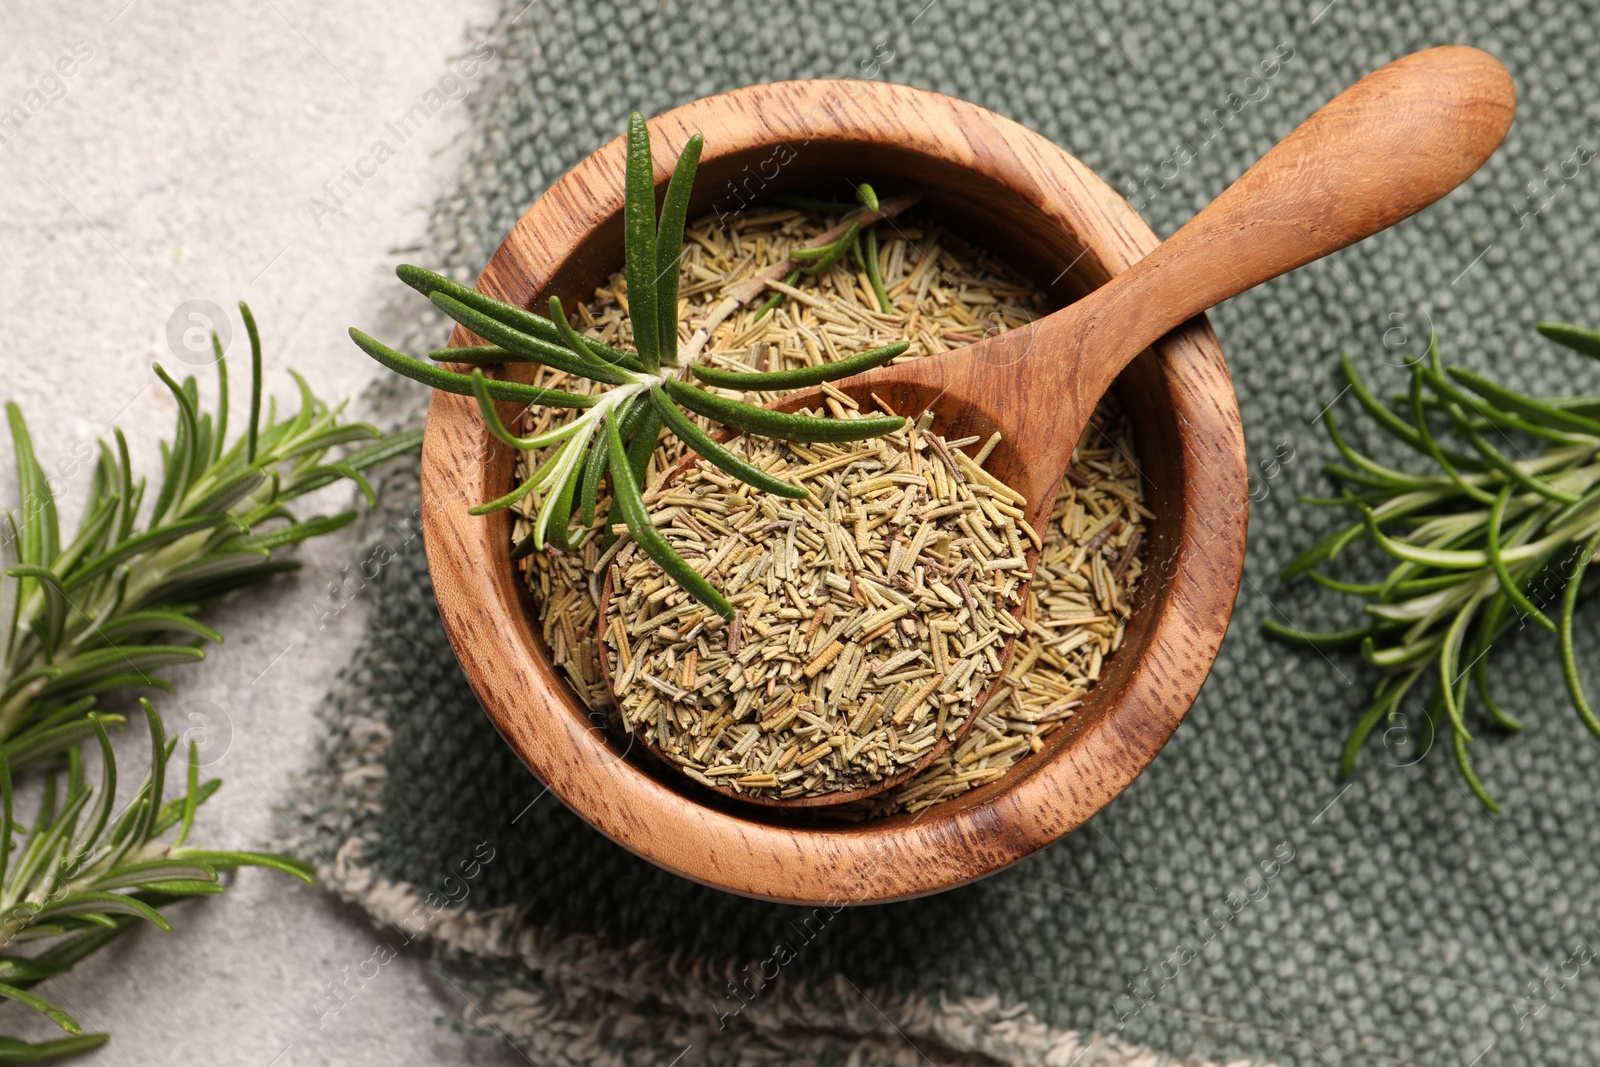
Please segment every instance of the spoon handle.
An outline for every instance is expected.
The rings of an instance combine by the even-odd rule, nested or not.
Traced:
[[[1143,260],[1085,299],[1087,314],[1077,320],[1085,396],[1098,396],[1134,356],[1184,321],[1243,291],[1377,233],[1442,198],[1477,170],[1503,141],[1515,108],[1515,89],[1507,69],[1487,53],[1465,46],[1442,46],[1408,55],[1365,77],[1326,104],[1265,155],[1221,195]]]

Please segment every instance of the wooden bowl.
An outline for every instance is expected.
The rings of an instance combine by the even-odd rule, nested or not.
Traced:
[[[532,771],[572,809],[611,839],[669,870],[718,888],[771,900],[837,905],[892,900],[940,891],[1000,870],[1081,825],[1127,786],[1168,740],[1205,680],[1228,623],[1241,577],[1247,517],[1247,474],[1240,418],[1224,358],[1202,316],[1164,338],[1125,370],[1116,386],[1136,437],[1152,512],[1144,574],[1124,642],[1076,715],[1000,780],[921,812],[846,824],[720,798],[609,737],[570,690],[540,639],[528,592],[512,561],[509,512],[474,519],[466,506],[503,494],[513,483],[515,452],[487,434],[471,397],[434,393],[423,451],[422,504],[427,558],[443,621],[463,669],[497,729]],[[985,109],[931,92],[865,81],[804,81],[751,87],[686,105],[652,120],[659,193],[681,145],[695,131],[706,137],[692,214],[735,212],[786,189],[819,187],[845,177],[887,190],[920,189],[923,212],[1014,265],[1064,303],[1103,283],[1158,243],[1135,211],[1080,162],[1040,136]],[[583,161],[549,189],[517,223],[477,281],[480,291],[542,312],[552,294],[570,303],[588,298],[622,264],[623,141],[619,137]],[[462,330],[451,344],[472,343]]]

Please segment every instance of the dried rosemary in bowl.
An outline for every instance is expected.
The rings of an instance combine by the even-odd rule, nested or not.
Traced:
[[[791,248],[811,243],[834,227],[835,217],[809,206],[744,212],[722,224],[710,218],[689,224],[682,259],[680,331],[703,363],[734,371],[791,369],[818,365],[904,338],[912,343],[903,360],[952,349],[1029,322],[1047,309],[1043,293],[997,258],[932,225],[897,219],[873,249],[873,273],[845,256],[811,280],[788,282],[737,302],[754,280],[786,262]],[[877,797],[829,813],[857,818],[920,810],[999,778],[1067,721],[1099,678],[1104,660],[1120,646],[1142,568],[1140,553],[1148,512],[1129,427],[1113,396],[1096,411],[1057,499],[1023,613],[1023,626],[1006,673],[960,743],[911,779]],[[606,568],[628,548],[625,540],[608,552],[592,537],[573,552],[547,548],[522,560],[545,640],[578,696],[592,711],[622,725],[601,674],[597,611]],[[628,340],[627,281],[620,271],[588,302],[570,309],[574,327],[605,344],[622,345]],[[665,435],[648,461],[644,484],[654,488],[685,451],[679,438]],[[573,412],[534,407],[522,432],[542,434],[572,418]],[[536,384],[583,391],[588,382],[545,368]],[[517,539],[528,533],[539,502],[531,497],[518,505]],[[760,404],[781,394],[712,390]],[[531,451],[521,457],[521,478],[549,456]],[[678,677],[657,679],[682,688],[685,656],[674,665]],[[696,647],[695,679],[708,668]],[[818,671],[826,686],[838,661]],[[875,441],[857,447],[876,452]]]
[[[856,791],[908,774],[962,734],[989,679],[1001,669],[1004,643],[1023,629],[1011,615],[1029,578],[1027,550],[1042,543],[1022,518],[1021,498],[961,451],[979,440],[946,441],[930,431],[927,414],[916,425],[869,441],[809,445],[745,436],[731,445],[754,466],[809,489],[807,497],[791,501],[761,492],[700,460],[657,493],[651,515],[674,548],[722,591],[739,612],[727,627],[630,543],[611,564],[612,595],[606,603],[606,651],[624,723],[694,780],[729,792],[786,800]],[[861,417],[854,399],[828,391],[846,418]]]

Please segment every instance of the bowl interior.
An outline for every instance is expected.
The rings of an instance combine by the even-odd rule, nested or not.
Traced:
[[[1146,566],[1123,643],[1075,716],[1000,780],[918,813],[843,825],[820,812],[754,806],[708,791],[602,731],[562,678],[538,636],[532,602],[509,558],[510,524],[504,513],[467,527],[441,513],[504,492],[513,484],[515,452],[485,435],[462,399],[439,394],[430,416],[423,510],[441,525],[427,545],[446,625],[473,685],[504,736],[567,803],[609,835],[670,869],[738,892],[787,900],[877,900],[933,891],[1000,868],[1081,823],[1136,775],[1172,733],[1210,667],[1237,589],[1244,539],[1244,459],[1237,409],[1220,352],[1202,317],[1135,359],[1115,385],[1137,442],[1151,520],[1144,548]],[[967,133],[990,127],[1031,149],[1019,163],[1015,144],[953,143],[936,135],[893,138],[841,124],[826,137],[811,133],[802,144],[779,123],[748,123],[717,141],[713,106],[742,94],[702,101],[654,121],[659,195],[685,130],[705,129],[707,142],[691,214],[741,212],[785,190],[839,188],[844,180],[869,181],[886,195],[916,188],[923,198],[914,210],[1014,266],[1061,306],[1104,282],[1155,244],[1155,237],[1120,199],[1071,157],[1019,127],[978,108],[900,87],[872,86],[870,96],[897,93],[952,106]],[[620,190],[597,190],[597,175],[620,175],[621,145],[612,143],[558,184],[506,240],[478,287],[543,313],[552,294],[569,302],[587,299],[623,262]],[[521,686],[532,680],[539,694],[508,692],[476,648],[487,636],[471,610],[473,598],[493,600],[503,643],[523,658]],[[902,878],[875,871],[869,885],[859,884],[860,850],[874,841],[890,849],[931,847],[944,852],[942,866]],[[666,843],[634,823],[645,807],[680,814],[682,831],[703,837]],[[440,537],[470,539],[468,574],[454,561],[442,582],[434,554]],[[829,854],[816,870],[800,872],[784,848]],[[849,101],[875,123],[900,100]],[[559,218],[563,241],[537,240]],[[528,367],[511,365],[505,376],[527,375]]]
[[[759,145],[733,152],[702,167],[690,216],[760,207],[782,191],[839,189],[846,178],[892,193],[914,187],[924,195],[910,216],[930,219],[1013,266],[1048,294],[1050,310],[1066,305],[1112,277],[1108,267],[1082,245],[1077,234],[1056,224],[1020,193],[946,160],[899,147],[831,144],[821,151],[799,155],[762,184],[752,178],[773,155],[769,146]],[[1173,398],[1155,354],[1146,351],[1119,377],[1116,389],[1130,420],[1145,481],[1146,505],[1154,513],[1144,550],[1147,561],[1162,559],[1181,520],[1181,496],[1169,491],[1183,471],[1174,460],[1181,445],[1174,433]],[[1005,777],[946,803],[969,806],[1007,788],[1012,778],[1048,760],[1106,712],[1113,694],[1145,641],[1154,613],[1145,608],[1160,592],[1159,567],[1149,567],[1137,591],[1123,646],[1107,660],[1103,675],[1078,712],[1050,736],[1043,751],[1021,761]],[[532,300],[532,309],[547,314],[550,295],[559,296],[568,307],[587,300],[621,268],[624,253],[621,218],[619,213],[595,229]],[[617,757],[638,761],[640,768],[701,803],[717,804],[755,821],[816,822],[821,813],[746,804],[703,787],[629,747],[628,738],[609,737],[606,742]],[[515,486],[514,451],[503,447],[495,458],[491,487],[497,496]],[[590,714],[562,679],[559,688],[575,717],[588,724]],[[506,376],[532,378],[530,367],[521,364]],[[541,649],[553,678],[560,677],[541,639]],[[982,433],[981,428],[962,427],[959,433]],[[536,612],[530,595],[523,609]]]

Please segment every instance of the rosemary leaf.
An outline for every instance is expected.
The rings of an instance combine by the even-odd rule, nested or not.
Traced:
[[[1323,632],[1303,631],[1269,619],[1263,622],[1263,629],[1273,636],[1290,643],[1321,648],[1344,648],[1358,646],[1370,633],[1370,627],[1362,627],[1336,632]]]
[[[843,235],[831,244],[819,249],[796,249],[791,252],[792,258],[808,261],[802,269],[804,273],[815,275],[821,274],[830,268],[851,249],[860,230],[860,222],[852,220]]]
[[[352,339],[365,353],[390,370],[437,390],[462,395],[473,395],[472,379],[467,375],[434,367],[389,348],[357,329],[348,330]],[[592,396],[498,380],[490,378],[487,389],[493,399],[568,408],[589,408],[597,401]]]
[[[497,345],[473,345],[469,346],[446,347],[430,350],[428,354],[430,359],[443,363],[463,363],[473,365],[495,365],[513,362],[539,362],[532,359],[510,351]]]
[[[250,344],[251,364],[251,384],[245,458],[247,463],[254,463],[256,459],[260,424],[262,369],[262,350],[258,329],[252,314],[246,304],[241,302],[239,306]],[[224,362],[219,355],[218,366],[223,366]],[[214,347],[220,343],[214,340]]]
[[[1521,587],[1521,583],[1513,578],[1505,562],[1501,549],[1500,534],[1506,505],[1510,498],[1512,486],[1506,485],[1495,498],[1491,514],[1485,526],[1485,539],[1486,551],[1493,569],[1504,593],[1523,613],[1548,631],[1554,632],[1556,628],[1554,623],[1535,605],[1526,596]]]
[[[491,297],[473,288],[463,285],[434,272],[410,265],[400,265],[396,271],[401,280],[430,299],[434,293],[441,293],[518,331],[555,345],[563,343],[558,330],[551,320]],[[591,349],[608,362],[616,363],[638,371],[643,367],[632,354],[591,341]]]
[[[667,393],[684,407],[728,426],[780,440],[819,442],[835,442],[861,440],[883,435],[901,427],[906,422],[902,416],[882,416],[857,419],[831,419],[780,412],[747,404],[716,395],[678,381],[668,380],[662,384]]]
[[[1559,637],[1564,678],[1575,710],[1583,723],[1596,737],[1600,737],[1600,723],[1587,698],[1578,670],[1574,645],[1573,624],[1577,599],[1584,575],[1590,562],[1600,547],[1600,530],[1596,530],[1584,544],[1582,550],[1577,554],[1575,567],[1563,594],[1560,616]]]
[[[1564,323],[1546,321],[1536,324],[1536,330],[1542,335],[1574,351],[1592,358],[1600,359],[1600,332]]]
[[[474,367],[470,377],[473,394],[477,402],[482,419],[492,435],[514,448],[532,450],[556,444],[580,430],[583,424],[581,419],[532,437],[520,437],[511,433],[499,416],[488,379],[480,368]]]
[[[631,380],[629,375],[619,373],[597,350],[598,344],[579,334],[571,325],[564,313],[559,297],[551,295],[549,302],[552,318],[562,338],[563,344],[589,366],[602,369],[603,375],[585,372],[585,376],[597,381],[619,384]]]
[[[582,481],[580,492],[580,523],[585,529],[594,525],[599,488],[607,468],[608,452],[601,441],[590,449],[581,477]]]
[[[625,178],[624,232],[625,238],[625,268],[629,289],[629,317],[634,325],[634,345],[646,370],[653,372],[661,367],[657,294],[657,239],[653,165],[648,128],[642,115],[636,112],[629,116]]]
[[[1591,436],[1600,436],[1600,421],[1586,418],[1514,392],[1463,368],[1451,367],[1448,372],[1456,381],[1470,390],[1501,406],[1522,414],[1543,425]]]
[[[862,253],[869,282],[878,303],[880,311],[887,315],[893,313],[893,305],[888,297],[879,262],[879,246],[876,225],[865,228]],[[877,210],[875,197],[870,210]]]
[[[613,385],[623,384],[629,380],[627,373],[593,355],[571,331],[569,326],[565,332],[576,339],[577,349],[548,343],[516,330],[441,293],[435,293],[431,299],[435,306],[463,326],[489,341],[514,352],[529,360],[578,376]],[[559,303],[552,308],[554,314],[559,314]]]
[[[900,342],[832,362],[780,371],[758,372],[733,371],[694,363],[690,369],[696,378],[713,386],[754,391],[771,391],[807,387],[838,380],[884,364],[905,352],[909,347],[908,342]]]
[[[802,499],[808,496],[808,491],[803,487],[772,475],[748,462],[717,442],[703,431],[658,387],[653,387],[649,395],[669,429],[694,451],[720,469],[746,483],[773,494],[792,499]]]
[[[661,362],[668,366],[677,366],[678,302],[680,263],[691,189],[703,146],[703,138],[697,133],[689,138],[680,154],[664,198],[656,242],[656,264],[658,340]]]
[[[643,405],[637,423],[628,442],[627,452],[630,468],[635,482],[642,486],[645,482],[650,457],[659,439],[662,423],[661,414],[651,405]]]

